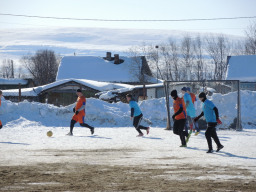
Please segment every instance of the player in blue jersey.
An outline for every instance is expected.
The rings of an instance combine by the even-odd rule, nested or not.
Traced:
[[[189,105],[192,107],[190,107],[192,110],[189,109],[188,114],[188,121],[190,129],[191,131],[192,129],[194,133],[195,131],[195,136],[197,136],[198,135],[200,131],[199,127],[198,122],[195,122],[194,119],[196,116],[196,107],[195,105],[196,101],[196,97],[194,93],[190,92],[190,87],[187,87],[186,89],[186,93],[190,94],[191,100],[189,98]],[[192,100],[192,105],[191,103]]]
[[[207,153],[211,153],[213,152],[212,143],[212,137],[217,145],[217,150],[216,152],[220,151],[224,146],[220,143],[219,139],[216,132],[216,127],[218,123],[216,122],[221,122],[219,119],[219,115],[217,107],[213,104],[214,103],[206,98],[206,94],[203,92],[199,94],[199,98],[202,103],[203,101],[203,105],[202,107],[203,111],[199,116],[194,119],[194,121],[196,121],[203,116],[205,117],[207,124],[207,128],[205,134],[207,141],[209,149],[207,152]]]
[[[138,104],[133,98],[131,94],[127,94],[126,97],[127,100],[131,109],[131,120],[133,120],[133,125],[135,128],[139,133],[138,137],[142,137],[143,135],[142,131],[140,130],[146,130],[147,134],[149,134],[149,131],[150,127],[147,127],[140,125],[141,121],[143,117],[143,115]]]
[[[193,125],[193,120],[196,116],[196,113],[193,102],[192,103],[192,99],[189,93],[186,92],[187,90],[186,86],[185,88],[184,86],[181,90],[182,94],[183,94],[183,98],[185,103],[187,115],[187,120],[185,126],[185,130],[187,133],[188,131],[188,137],[186,138],[186,142],[188,142],[190,137],[192,133]],[[189,133],[188,130],[188,129],[190,129]]]

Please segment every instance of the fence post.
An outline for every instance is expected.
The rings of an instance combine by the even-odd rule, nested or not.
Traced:
[[[171,130],[170,116],[170,112],[169,99],[169,89],[168,82],[164,81],[164,89],[166,98],[166,102],[167,116],[167,125],[165,130]]]
[[[19,96],[18,101],[21,102],[21,83],[19,83]]]
[[[237,105],[238,105],[237,108],[237,121],[236,130],[238,131],[242,131],[241,116],[241,105],[240,90],[240,82],[238,79],[237,83],[238,81],[238,88],[237,92],[238,90]]]

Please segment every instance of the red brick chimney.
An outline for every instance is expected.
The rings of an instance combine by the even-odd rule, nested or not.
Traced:
[[[106,60],[111,61],[112,60],[111,56],[111,52],[106,52]]]
[[[121,63],[119,58],[119,54],[114,54],[114,64],[120,64]]]

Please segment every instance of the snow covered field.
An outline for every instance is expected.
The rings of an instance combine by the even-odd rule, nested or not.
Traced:
[[[179,148],[180,143],[179,138],[170,131],[166,131],[161,128],[152,128],[150,134],[142,138],[135,137],[137,134],[133,127],[119,128],[96,128],[95,136],[91,136],[87,128],[75,127],[73,137],[65,136],[69,129],[68,127],[56,127],[52,128],[21,118],[8,124],[0,131],[0,151],[1,155],[0,164],[0,173],[1,177],[0,186],[0,191],[42,191],[46,190],[53,191],[155,191],[233,191],[253,191],[256,186],[255,180],[256,168],[256,129],[247,129],[241,132],[231,131],[218,131],[220,139],[225,148],[220,152],[212,154],[206,154],[207,146],[203,132],[197,136],[192,136],[187,148]],[[46,132],[51,129],[54,134],[52,138],[46,137]],[[187,181],[191,184],[186,185]],[[192,184],[194,188],[190,189]]]
[[[206,154],[207,145],[203,130],[198,136],[192,136],[186,148],[180,148],[180,139],[170,131],[163,130],[166,116],[164,98],[145,101],[140,104],[146,118],[143,124],[152,123],[151,133],[143,138],[137,138],[135,129],[131,127],[131,122],[129,118],[129,106],[123,103],[111,104],[95,99],[88,99],[87,106],[87,118],[89,124],[96,126],[95,135],[91,137],[89,129],[81,128],[78,124],[74,129],[74,137],[64,135],[69,131],[69,122],[72,115],[71,110],[73,106],[61,107],[38,103],[22,102],[18,104],[3,100],[0,112],[0,117],[4,125],[0,132],[0,191],[256,191],[256,176],[256,130],[253,125],[249,125],[248,122],[255,124],[255,92],[243,92],[242,103],[250,106],[243,105],[242,118],[248,118],[244,121],[245,129],[240,132],[224,130],[218,131],[221,142],[225,147],[219,153]],[[221,115],[226,107],[226,114],[232,114],[232,107],[236,107],[232,102],[232,94],[221,96],[217,94],[211,97],[220,109]],[[49,138],[45,135],[48,130],[53,130],[53,137]]]

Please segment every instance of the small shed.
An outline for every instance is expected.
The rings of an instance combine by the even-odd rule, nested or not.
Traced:
[[[25,88],[34,87],[35,85],[33,80],[31,79],[22,79],[10,78],[8,79],[4,78],[0,78],[0,90],[15,89],[21,88]]]
[[[3,95],[5,99],[10,100],[14,102],[18,102],[20,100],[39,101],[37,102],[53,104],[57,106],[65,106],[71,104],[75,102],[77,97],[76,95],[76,91],[78,88],[82,89],[83,93],[86,97],[95,97],[95,94],[99,92],[104,91],[123,88],[128,88],[132,87],[131,85],[114,83],[101,82],[83,79],[66,79],[58,81],[42,86],[30,88],[21,89],[21,93],[19,97],[19,89],[7,90],[3,90]]]

